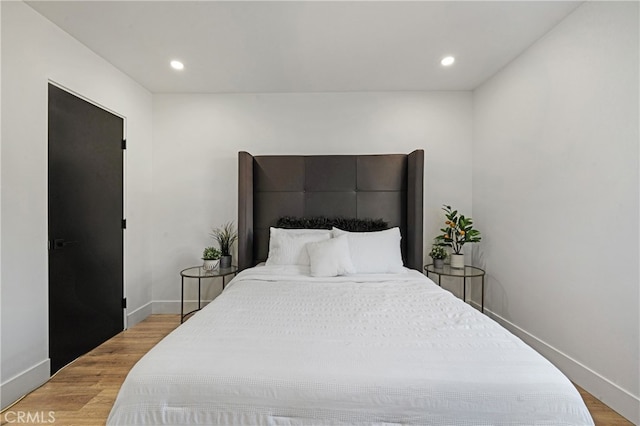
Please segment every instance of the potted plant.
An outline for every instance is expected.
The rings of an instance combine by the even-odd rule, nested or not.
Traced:
[[[442,269],[444,265],[444,260],[448,254],[444,247],[436,244],[434,244],[429,254],[429,256],[433,258],[434,267],[437,269]]]
[[[443,207],[446,219],[445,223],[446,227],[441,229],[442,234],[435,238],[438,245],[451,247],[451,268],[464,268],[464,257],[462,250],[464,244],[479,242],[481,239],[480,232],[472,227],[473,222],[471,218],[463,215],[459,214],[457,210],[452,210],[451,206],[445,205]]]
[[[211,270],[215,269],[218,265],[220,260],[221,254],[220,250],[214,247],[206,247],[203,252],[203,261],[204,259],[203,269],[207,270]]]
[[[232,221],[231,221],[218,228],[214,228],[211,233],[211,235],[218,243],[221,251],[220,266],[222,268],[227,268],[231,266],[231,247],[238,237],[237,232]]]

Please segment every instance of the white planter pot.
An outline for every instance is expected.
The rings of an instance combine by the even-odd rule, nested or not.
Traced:
[[[219,263],[219,259],[215,259],[217,260],[204,260],[203,267],[204,270],[211,270],[215,269],[218,265]]]
[[[451,254],[451,259],[450,264],[451,268],[458,269],[462,269],[465,267],[464,260],[464,255],[460,254]]]

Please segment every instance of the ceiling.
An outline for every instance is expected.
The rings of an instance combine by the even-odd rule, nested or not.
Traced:
[[[153,93],[218,93],[443,90],[472,90],[507,64],[574,10],[582,2],[572,1],[375,1],[282,1],[27,1],[30,6],[145,87]],[[443,67],[439,60],[446,55],[455,55],[456,61],[452,67]],[[186,66],[181,72],[168,67],[171,59],[179,59]]]

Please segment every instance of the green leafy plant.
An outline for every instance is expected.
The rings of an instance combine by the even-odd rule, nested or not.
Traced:
[[[430,257],[434,259],[445,259],[448,255],[447,251],[446,250],[443,246],[437,245],[434,244],[429,254]]]
[[[220,258],[221,256],[221,252],[218,248],[212,247],[206,247],[203,252],[203,260],[216,260]]]
[[[211,233],[211,236],[218,242],[222,256],[228,256],[232,253],[230,251],[231,247],[238,237],[233,221],[231,221],[218,228],[214,228]]]
[[[457,210],[452,210],[451,206],[445,205],[443,207],[447,219],[445,223],[446,227],[441,229],[442,234],[435,238],[436,244],[443,247],[451,247],[454,254],[461,254],[462,248],[466,243],[475,243],[481,240],[480,232],[473,228],[473,223],[472,218],[459,214]]]

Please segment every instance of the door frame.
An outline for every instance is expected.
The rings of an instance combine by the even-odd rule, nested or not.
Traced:
[[[76,97],[81,99],[116,116],[123,120],[123,140],[127,140],[127,117],[88,97],[83,95],[52,79],[48,79],[46,88],[50,84],[71,94]],[[127,265],[127,233],[125,227],[122,231],[123,250],[122,291],[123,298],[127,298],[127,281],[126,277]],[[122,218],[126,220],[127,204],[127,149],[123,149],[123,155],[122,159],[123,163],[123,186],[122,190],[123,198],[123,205]],[[123,321],[123,330],[128,329],[127,317],[128,307],[122,309]],[[47,194],[46,207],[48,213],[49,209],[49,201]],[[48,159],[47,161],[47,180],[46,185],[49,186],[48,177]],[[49,225],[47,220],[47,239],[49,235]],[[49,336],[47,332],[47,348],[49,345]],[[47,268],[49,268],[49,261],[47,256]],[[47,293],[47,307],[49,302]],[[47,124],[49,118],[47,113]],[[49,325],[47,318],[47,327]]]

